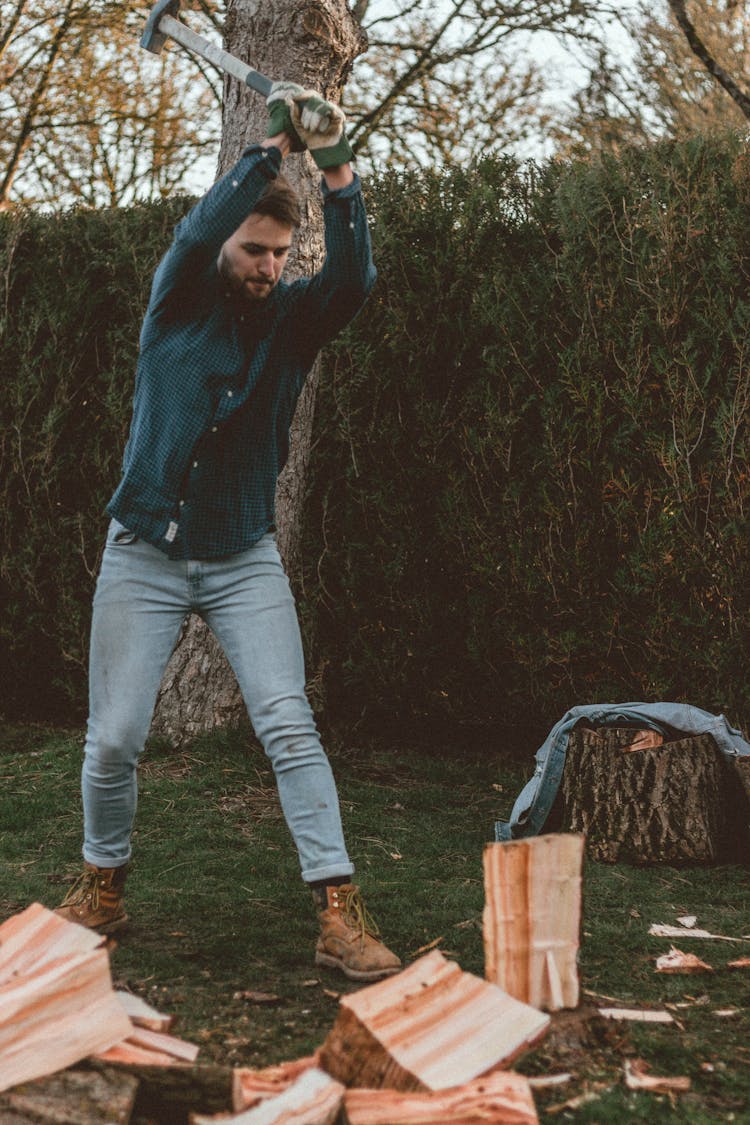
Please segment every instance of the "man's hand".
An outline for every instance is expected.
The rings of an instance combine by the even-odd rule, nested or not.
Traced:
[[[348,163],[354,155],[343,133],[345,117],[340,107],[326,101],[314,90],[306,90],[294,83],[279,82],[274,84],[267,100],[270,118],[268,136],[284,131],[289,134],[292,144],[292,152],[308,148],[319,168],[325,169]]]

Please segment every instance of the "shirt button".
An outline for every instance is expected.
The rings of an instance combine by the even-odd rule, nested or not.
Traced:
[[[236,188],[237,186],[238,188],[238,181],[236,180],[232,180],[232,186]]]
[[[180,507],[183,507],[185,503],[185,501],[184,499],[180,499],[179,504]]]
[[[193,462],[193,467],[194,469],[198,467],[198,462],[197,460]]]
[[[218,429],[218,427],[216,426],[212,426],[211,431],[211,432],[216,433]]]
[[[349,223],[349,228],[353,230],[355,227],[354,221]]]
[[[233,397],[233,392],[232,390],[228,390],[227,393],[227,397],[229,398]]]

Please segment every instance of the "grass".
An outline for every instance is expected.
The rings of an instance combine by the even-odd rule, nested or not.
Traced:
[[[315,921],[311,898],[302,883],[267,761],[245,734],[204,737],[182,753],[151,745],[143,758],[133,866],[126,897],[132,922],[110,955],[115,982],[179,1017],[178,1033],[201,1044],[201,1059],[231,1065],[261,1066],[308,1053],[322,1042],[335,1019],[338,997],[355,986],[313,964]],[[560,1013],[545,1041],[516,1064],[526,1074],[573,1073],[568,1085],[536,1094],[541,1121],[700,1123],[750,1120],[750,973],[725,970],[727,960],[750,953],[750,944],[694,940],[682,943],[717,969],[704,976],[656,976],[653,961],[670,943],[648,935],[650,922],[674,923],[681,914],[697,914],[699,925],[717,934],[750,935],[750,870],[743,866],[644,869],[586,862],[580,969],[584,1003],[577,1013]],[[409,745],[370,741],[344,748],[334,742],[329,751],[338,781],[347,840],[366,899],[390,945],[408,961],[433,942],[469,972],[482,975],[482,852],[498,816],[506,816],[530,765],[507,762],[493,746]],[[54,908],[80,869],[80,733],[35,727],[5,727],[0,736],[0,922],[35,900]],[[622,1081],[624,1059],[637,1056],[647,1060],[654,1074],[690,1076],[691,1092],[674,1097],[628,1092]],[[595,1012],[596,1004],[630,1006],[669,1005],[677,1023],[667,1026],[605,1023]],[[241,997],[246,991],[269,993],[277,1000],[262,1006]]]

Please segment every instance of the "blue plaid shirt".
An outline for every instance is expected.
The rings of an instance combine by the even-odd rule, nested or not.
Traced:
[[[326,257],[322,270],[312,278],[278,283],[266,300],[254,304],[229,290],[216,266],[221,246],[251,212],[266,185],[280,170],[281,152],[253,145],[176,227],[174,241],[156,271],[141,334],[131,428],[123,463],[123,477],[106,510],[121,524],[174,559],[204,559],[238,553],[255,543],[273,524],[276,480],[288,456],[289,429],[301,388],[320,348],[357,314],[376,278],[359,178],[343,189],[329,191],[323,184]]]

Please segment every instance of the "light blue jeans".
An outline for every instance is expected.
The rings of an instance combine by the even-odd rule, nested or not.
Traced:
[[[310,882],[351,874],[354,870],[346,851],[334,778],[318,734],[304,688],[304,662],[295,605],[273,536],[268,534],[246,552],[210,561],[176,561],[129,533],[116,521],[111,521],[94,599],[90,652],[89,717],[82,778],[84,818],[84,859],[100,867],[119,867],[131,858],[130,838],[137,806],[137,762],[147,737],[161,679],[186,615],[193,611],[201,616],[217,637],[234,670],[256,734],[272,764],[284,815],[298,852],[303,880]]]

